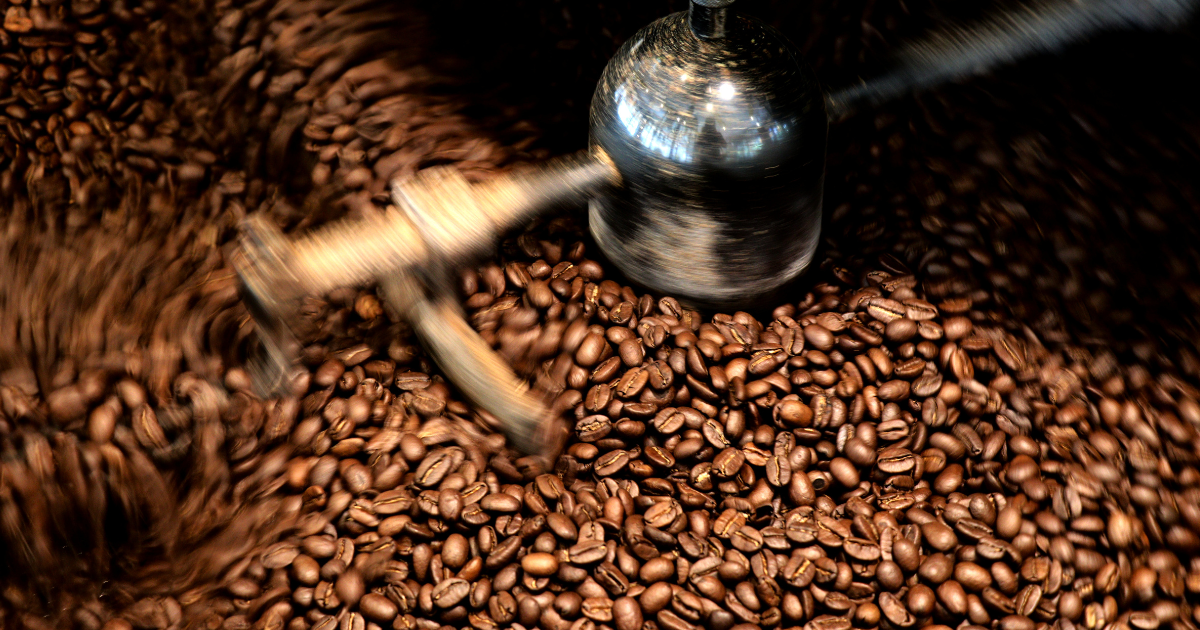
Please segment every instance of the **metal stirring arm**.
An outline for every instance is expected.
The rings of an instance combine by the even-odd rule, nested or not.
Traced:
[[[295,280],[286,270],[289,263],[289,244],[280,230],[262,215],[252,215],[243,222],[239,236],[239,246],[235,251],[231,262],[241,281],[240,292],[242,300],[254,321],[256,333],[262,347],[260,353],[252,357],[247,365],[256,394],[262,398],[287,392],[289,371],[295,368],[295,359],[299,351],[299,343],[286,321],[296,312],[301,291]]]
[[[527,452],[536,452],[545,441],[546,408],[528,393],[528,388],[467,324],[452,297],[444,292],[431,300],[424,297],[424,289],[412,279],[412,273],[439,269],[468,259],[490,249],[500,235],[556,205],[582,200],[619,184],[620,177],[604,152],[581,152],[473,185],[451,167],[428,168],[409,181],[393,183],[394,207],[357,221],[341,221],[291,241],[263,216],[252,216],[245,221],[233,265],[242,280],[244,300],[257,324],[264,353],[249,365],[256,387],[263,396],[287,390],[289,371],[294,367],[299,345],[286,321],[295,315],[301,296],[323,294],[335,288],[382,281],[389,304],[410,321],[444,371],[468,398],[501,420],[514,445]]]
[[[877,76],[827,93],[826,104],[831,119],[840,119],[859,109],[877,105],[907,93],[987,71],[1038,53],[1052,52],[1096,33],[1125,28],[1157,29],[1179,25],[1189,17],[1199,0],[1038,0],[1028,5],[996,13],[975,24],[946,26],[904,46],[892,56],[889,70]]]
[[[547,446],[548,408],[530,392],[529,386],[515,374],[511,368],[467,323],[457,302],[446,289],[437,290],[432,298],[426,297],[425,288],[409,273],[393,273],[381,280],[381,289],[388,304],[394,308],[399,316],[410,323],[447,378],[472,402],[489,411],[501,421],[503,430],[515,448],[525,453],[538,454]]]

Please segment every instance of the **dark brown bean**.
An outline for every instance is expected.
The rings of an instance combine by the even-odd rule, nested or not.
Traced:
[[[454,578],[450,578],[442,581],[435,586],[431,595],[434,605],[440,608],[452,608],[468,596],[470,589],[470,584],[465,580]]]
[[[547,576],[555,574],[558,570],[559,564],[557,560],[552,554],[546,553],[533,553],[527,555],[522,558],[521,565],[524,570],[531,575],[539,576]]]
[[[387,624],[396,618],[399,611],[397,606],[385,596],[375,593],[368,593],[363,596],[359,602],[359,608],[365,617],[370,620],[380,624]]]

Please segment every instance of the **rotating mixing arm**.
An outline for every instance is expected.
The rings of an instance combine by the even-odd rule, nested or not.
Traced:
[[[452,167],[436,167],[423,170],[410,180],[393,184],[396,207],[357,221],[340,221],[293,240],[270,236],[273,228],[260,219],[248,220],[242,241],[253,269],[251,275],[264,279],[256,287],[260,301],[284,302],[306,294],[322,294],[338,287],[365,284],[396,270],[424,267],[434,261],[453,262],[466,260],[491,248],[497,237],[555,205],[584,199],[620,180],[608,156],[580,152],[472,185]]]
[[[285,390],[299,346],[286,322],[296,312],[302,295],[322,294],[340,286],[357,285],[382,280],[388,303],[411,322],[447,375],[470,399],[500,419],[514,444],[523,450],[537,450],[545,437],[540,431],[547,414],[541,402],[533,399],[513,372],[465,322],[452,298],[444,293],[428,300],[410,274],[444,268],[486,251],[501,234],[553,206],[586,198],[619,183],[619,176],[606,154],[582,152],[473,185],[451,167],[430,168],[406,182],[393,182],[394,207],[357,221],[342,221],[291,241],[266,219],[256,215],[246,220],[233,263],[242,281],[244,300],[256,321],[264,352],[250,366],[253,379],[262,396]]]
[[[889,70],[880,75],[826,94],[827,111],[832,119],[842,118],[860,108],[874,106],[906,93],[986,71],[1037,53],[1053,52],[1095,33],[1126,28],[1158,29],[1179,25],[1189,17],[1199,0],[1038,0],[1029,5],[993,14],[976,24],[948,26],[905,46],[892,56]]]

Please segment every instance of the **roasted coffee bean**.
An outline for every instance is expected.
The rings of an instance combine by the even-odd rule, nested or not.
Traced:
[[[444,449],[428,454],[421,462],[416,471],[416,482],[423,487],[432,487],[441,482],[450,471],[452,455],[449,450]]]
[[[603,541],[597,540],[581,540],[579,543],[574,545],[567,550],[567,555],[568,561],[575,564],[586,565],[595,563],[600,561],[607,556],[607,548]]]
[[[504,513],[508,513],[517,512],[521,506],[520,500],[506,493],[495,493],[485,496],[480,502],[480,507],[489,512]]]
[[[920,563],[919,573],[922,578],[933,584],[939,584],[950,578],[954,574],[955,568],[953,560],[941,553],[936,553],[925,557]],[[990,577],[981,576],[976,572],[970,572],[971,575],[980,579],[990,581]]]
[[[886,592],[879,595],[879,607],[884,617],[895,626],[903,628],[911,627],[916,623],[916,619],[899,599],[891,593]]]
[[[485,562],[485,566],[493,569],[505,566],[515,558],[520,551],[521,543],[521,539],[515,536],[511,536],[496,545],[487,555]]]
[[[367,619],[383,624],[389,623],[394,619],[398,613],[398,608],[393,602],[382,595],[375,593],[366,593],[359,602],[359,608]]]
[[[848,459],[839,457],[832,460],[829,465],[830,474],[844,487],[851,488],[858,486],[860,480],[860,476],[858,471],[854,464]]]
[[[935,603],[935,596],[933,590],[924,585],[916,585],[909,590],[906,600],[906,606],[912,615],[918,618],[928,616],[933,612]]]
[[[992,583],[992,578],[989,572],[985,569],[977,564],[969,562],[961,562],[954,567],[954,578],[967,589],[971,591],[981,591]]]
[[[1031,630],[1035,627],[1035,623],[1029,617],[1021,615],[1009,615],[1000,619],[999,626],[1002,630]]]
[[[733,476],[740,470],[746,459],[744,454],[740,449],[732,448],[726,448],[719,453],[713,460],[713,473],[720,477],[728,478]]]
[[[672,596],[672,590],[670,585],[665,582],[655,582],[647,587],[640,596],[638,600],[639,606],[642,611],[650,614],[654,614],[661,610],[669,604]],[[620,611],[614,601],[614,620],[619,618]],[[630,604],[624,604],[627,608]]]
[[[465,598],[466,598],[470,590],[470,584],[465,580],[454,578],[450,578],[442,581],[435,586],[431,594],[432,600],[435,605],[440,608],[451,608],[455,606]]]
[[[547,576],[555,574],[558,570],[559,564],[553,555],[548,553],[535,553],[526,555],[521,562],[522,567],[528,574],[538,576]]]
[[[843,548],[848,556],[856,560],[864,562],[871,562],[879,559],[881,555],[880,549],[878,545],[868,540],[853,538],[847,538],[843,543]]]
[[[597,623],[606,623],[614,620],[614,616],[615,602],[607,597],[594,597],[582,600],[580,610],[585,617]]]
[[[300,552],[296,545],[284,542],[274,544],[264,552],[262,558],[262,563],[265,569],[278,569],[290,566],[300,556]]]
[[[612,605],[612,616],[615,627],[619,630],[639,630],[643,625],[643,607],[649,612],[650,608],[640,605],[638,601],[631,597],[626,596],[615,599]]]
[[[910,451],[895,447],[891,447],[880,452],[875,465],[882,471],[889,474],[900,474],[912,470],[915,464],[916,459]]]
[[[927,545],[936,550],[943,552],[953,550],[958,544],[958,539],[954,532],[950,527],[939,521],[932,521],[921,525],[923,537]]]
[[[631,459],[628,452],[620,449],[602,455],[597,459],[594,470],[597,475],[608,476],[616,474],[628,465]]]

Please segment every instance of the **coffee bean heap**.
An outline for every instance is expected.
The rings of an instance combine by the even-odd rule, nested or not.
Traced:
[[[1117,400],[1128,392],[1110,357],[1064,365],[1029,332],[988,324],[970,295],[926,303],[901,262],[888,258],[886,269],[866,274],[865,289],[825,284],[795,307],[782,306],[766,327],[745,312],[706,321],[667,298],[657,301],[594,275],[591,263],[552,266],[544,260],[508,263],[506,291],[527,291],[521,301],[495,297],[500,268],[487,267],[478,274],[491,287],[466,299],[479,307],[475,322],[500,319],[499,339],[518,322],[536,321],[522,310],[556,308],[545,296],[583,300],[577,310],[599,320],[575,319],[562,332],[563,355],[547,366],[540,384],[558,383],[560,405],[575,400],[577,443],[559,463],[567,489],[592,495],[591,509],[548,504],[577,522],[599,521],[615,541],[605,558],[622,576],[601,581],[602,571],[575,573],[589,597],[635,597],[660,625],[737,623],[798,625],[826,613],[849,618],[834,622],[870,627],[884,619],[895,626],[1001,622],[1006,627],[1032,627],[1040,621],[1099,627],[1118,619],[1138,626],[1189,617],[1179,603],[1185,574],[1196,583],[1198,566],[1182,566],[1172,553],[1197,549],[1195,390],[1171,378],[1151,385],[1143,371],[1133,389],[1158,385],[1158,409]],[[1157,598],[1152,589],[1131,597],[1120,575],[1147,568],[1168,575]],[[640,564],[674,559],[673,570],[648,580],[669,583],[651,587]],[[761,568],[752,575],[718,572],[738,556]],[[569,538],[549,551],[570,568],[573,547]],[[1163,515],[1143,513],[1146,506],[1171,506]],[[535,340],[560,329],[548,323]],[[1173,481],[1174,491],[1164,488],[1160,471]],[[1123,452],[1145,454],[1112,463]]]
[[[525,112],[470,95],[452,66],[427,59],[423,21],[393,2],[284,1],[243,4],[13,3],[5,17],[36,29],[3,44],[14,94],[5,113],[3,194],[12,207],[0,243],[9,277],[0,295],[0,541],[15,552],[0,570],[0,626],[101,628],[723,628],[776,627],[1195,628],[1200,591],[1198,453],[1200,363],[1190,351],[1159,353],[1141,322],[1169,321],[1159,304],[1189,304],[1191,293],[1140,303],[1127,265],[1109,278],[1082,241],[1124,251],[1108,229],[1133,216],[1133,243],[1162,240],[1161,220],[1188,204],[1189,189],[1163,193],[1176,178],[1128,167],[1145,154],[1189,154],[1188,138],[1161,141],[1162,130],[1111,142],[1104,114],[1070,103],[1082,133],[1060,130],[1036,90],[1012,97],[1026,106],[956,88],[833,128],[826,255],[790,303],[767,313],[702,314],[611,280],[570,215],[532,226],[459,280],[470,323],[574,425],[567,453],[555,460],[508,451],[489,414],[465,405],[371,289],[347,289],[307,301],[293,324],[307,345],[290,395],[260,401],[240,368],[254,340],[223,253],[242,215],[261,210],[292,231],[383,208],[388,178],[449,161],[475,179],[546,154]],[[853,65],[914,22],[903,3],[879,2],[862,17],[819,5],[814,22],[851,24],[812,35],[819,67]],[[604,58],[589,45],[570,54],[577,30],[624,24],[567,6],[529,24],[554,24],[557,54]],[[1187,285],[1189,264],[1165,247],[1170,274],[1152,286]],[[78,119],[30,102],[81,107],[93,133],[71,138]],[[1113,207],[1088,204],[1135,176],[1137,181]],[[585,99],[595,80],[582,72],[563,80]],[[52,83],[53,68],[95,83]],[[1098,333],[1108,321],[1133,322],[1111,338]],[[605,28],[582,41],[620,40]],[[1122,214],[1145,197],[1155,210]],[[1100,142],[1090,154],[1055,150]]]
[[[988,325],[970,296],[925,302],[914,277],[895,259],[851,285],[842,269],[798,304],[781,306],[766,327],[746,312],[705,319],[669,298],[654,299],[607,279],[563,220],[507,244],[511,260],[462,274],[461,285],[475,325],[518,365],[558,353],[543,363],[536,383],[576,416],[575,442],[551,472],[536,458],[513,459],[473,433],[465,408],[423,372],[400,370],[411,349],[354,347],[330,357],[322,344],[305,351],[313,372],[302,421],[291,434],[301,456],[289,463],[288,484],[298,492],[305,525],[226,581],[227,598],[205,604],[214,624],[310,627],[644,627],[910,627],[934,625],[1016,628],[1185,625],[1192,613],[1182,595],[1194,591],[1200,567],[1181,564],[1175,553],[1195,550],[1195,511],[1182,507],[1195,490],[1194,429],[1158,415],[1152,428],[1113,375],[1093,386],[1102,365],[1064,364],[1029,332]],[[1165,470],[1185,490],[1169,498],[1177,513],[1140,514]],[[1112,463],[1122,451],[1150,453],[1141,441],[1159,430],[1180,447]],[[370,293],[340,299],[374,313]],[[1177,409],[1194,409],[1195,399],[1180,398]]]
[[[204,77],[169,44],[186,44],[205,24],[178,19],[189,7],[148,3],[4,3],[5,21],[0,37],[5,102],[0,190],[4,205],[0,297],[0,540],[6,550],[0,568],[0,625],[42,627],[56,619],[92,628],[145,592],[170,589],[188,574],[209,580],[233,560],[189,556],[199,542],[217,539],[229,555],[244,553],[258,536],[274,538],[277,515],[243,510],[260,493],[260,480],[246,478],[253,467],[230,473],[229,453],[240,436],[221,422],[227,395],[189,369],[206,372],[236,352],[237,296],[231,273],[220,274],[221,252],[212,248],[220,229],[209,219],[229,190],[219,185],[200,203],[190,197],[215,157],[191,120],[201,96],[192,87]],[[186,559],[186,569],[172,572],[155,558]],[[244,481],[242,501],[229,501],[232,483]],[[138,577],[149,577],[149,587],[135,585]]]
[[[185,43],[188,23],[172,23],[170,30],[164,29],[164,5],[154,2],[4,2],[4,20],[0,35],[0,87],[5,95],[0,120],[3,169],[0,173],[0,195],[18,216],[31,211],[43,223],[56,224],[69,212],[66,224],[78,230],[118,204],[125,190],[151,182],[189,187],[202,179],[217,157],[186,126],[195,113],[198,93],[188,91],[187,72],[195,70],[173,52],[170,43]]]
[[[227,123],[247,133],[247,163],[277,185],[289,185],[289,167],[303,174],[292,190],[302,195],[312,190],[327,207],[274,208],[280,220],[299,229],[338,215],[329,209],[348,209],[352,216],[389,203],[387,187],[392,178],[409,176],[419,168],[453,161],[471,180],[495,171],[500,165],[533,157],[522,149],[537,140],[536,129],[512,113],[479,106],[467,116],[462,81],[441,62],[422,53],[428,38],[422,16],[394,2],[364,2],[353,5],[329,1],[264,3],[230,10],[217,27],[214,76],[230,103]],[[408,46],[395,46],[398,37],[410,42]],[[239,114],[242,110],[254,112],[253,118]]]

